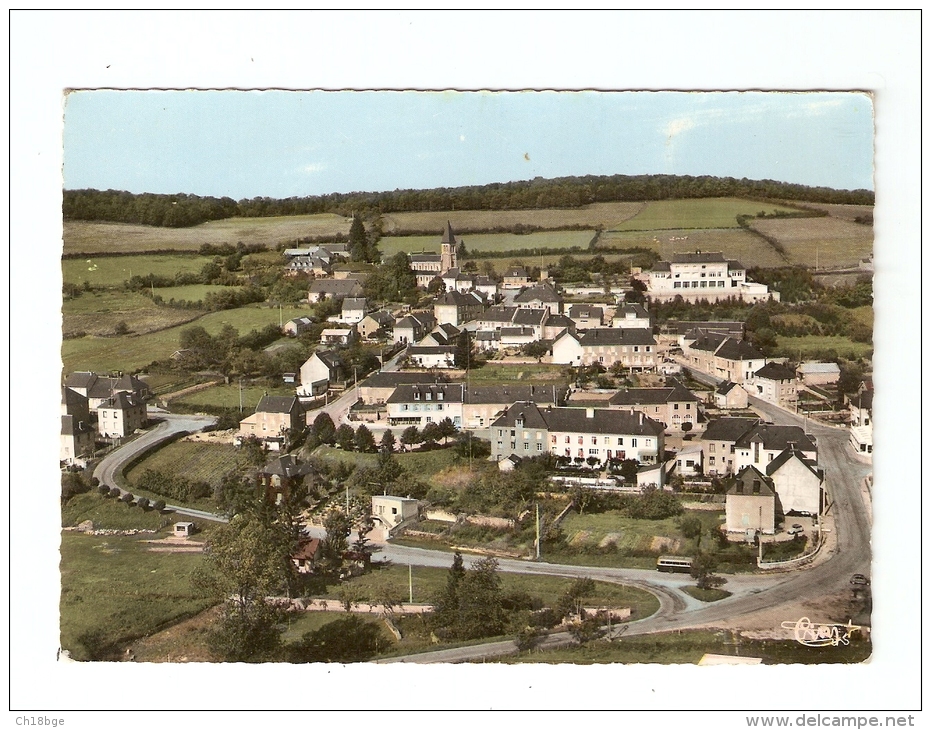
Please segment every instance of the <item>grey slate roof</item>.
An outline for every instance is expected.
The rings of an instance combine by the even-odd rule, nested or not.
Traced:
[[[319,279],[310,283],[309,288],[309,292],[315,294],[329,294],[335,296],[340,296],[349,297],[356,296],[362,293],[362,287],[357,279]]]
[[[693,342],[688,348],[694,350],[710,352],[714,353],[718,350],[727,338],[727,336],[712,333],[703,335]]]
[[[755,496],[773,497],[775,493],[772,481],[753,466],[747,466],[737,475],[735,484],[727,491],[727,495]]]
[[[731,338],[727,338],[716,352],[716,356],[722,357],[729,360],[742,360],[765,359],[765,355],[759,350],[745,340],[738,340]]]
[[[441,255],[439,254],[417,253],[419,254],[409,254],[411,263],[440,263],[441,259]]]
[[[407,353],[411,355],[415,354],[419,355],[438,354],[454,354],[456,351],[456,346],[444,345],[431,346],[412,346],[408,347]]]
[[[91,432],[91,429],[88,423],[84,421],[78,421],[73,415],[61,415],[61,434],[66,435],[78,435]]]
[[[518,309],[511,320],[514,325],[519,326],[540,326],[544,324],[550,311],[546,309]]]
[[[85,410],[88,408],[88,398],[73,390],[67,387],[63,387],[62,390],[61,404],[66,406],[68,410],[75,407],[81,408]]]
[[[771,451],[783,451],[793,445],[798,449],[804,451],[816,451],[816,445],[809,435],[807,435],[801,427],[763,424],[758,424],[745,433],[736,441],[735,446],[739,448],[749,448],[755,442],[761,443],[764,449]]]
[[[765,365],[754,373],[754,377],[777,381],[790,380],[795,380],[796,375],[795,371],[781,364],[771,362]]]
[[[428,383],[445,382],[445,376],[432,374],[424,372],[379,372],[372,375],[368,378],[360,383],[360,387],[386,388],[391,387],[395,388],[401,385],[405,384]]]
[[[656,341],[651,330],[644,328],[593,328],[579,335],[579,342],[583,347],[604,346],[655,345]]]
[[[766,465],[766,475],[771,476],[781,468],[785,464],[794,458],[801,462],[808,470],[822,481],[824,480],[824,472],[811,460],[805,458],[803,453],[790,447],[781,453]]]
[[[466,388],[464,397],[467,404],[512,404],[516,402],[532,402],[545,405],[554,404],[561,398],[562,394],[559,387],[539,385],[510,385],[470,386]]]
[[[700,439],[704,441],[724,441],[735,442],[760,422],[757,418],[719,418],[709,422]]]
[[[537,301],[558,303],[564,301],[559,294],[553,287],[547,284],[537,284],[526,289],[521,292],[515,297],[514,301],[518,303],[527,303]]]
[[[456,245],[458,242],[456,237],[452,229],[449,221],[448,220],[442,236],[441,243],[446,244],[451,244]]]
[[[275,475],[288,478],[310,474],[312,470],[311,464],[300,462],[292,454],[287,454],[274,459],[270,462],[262,469],[262,473],[268,475]]]
[[[343,311],[355,309],[365,309],[367,305],[367,300],[363,297],[348,297],[343,300],[342,307]]]
[[[498,419],[491,426],[495,428],[507,427],[514,428],[517,419],[522,416],[526,428],[544,428],[555,431],[597,434],[621,434],[659,436],[664,432],[664,426],[638,412],[602,409],[562,408],[540,409],[535,403],[519,402],[513,405]]]
[[[650,315],[648,311],[639,303],[626,303],[616,308],[615,317],[632,315],[638,318],[648,318]]]
[[[585,304],[576,304],[569,307],[569,318],[584,317],[594,317],[600,319],[602,318],[604,311],[602,307]]]
[[[288,396],[272,396],[264,395],[256,407],[256,412],[273,413],[290,413],[293,408],[301,409],[300,403],[296,397]]]
[[[730,381],[726,381],[717,388],[716,393],[723,395],[727,395],[735,386],[736,388],[736,383]]]
[[[448,402],[459,403],[463,402],[463,396],[464,386],[460,383],[447,383],[435,384],[422,383],[418,384],[400,384],[385,402],[390,403],[437,402]],[[437,397],[442,394],[442,398]]]
[[[670,262],[664,261],[659,261],[654,264],[651,271],[660,272],[671,272]]]
[[[697,252],[679,253],[674,253],[670,259],[671,263],[683,264],[704,263],[725,263],[726,260],[721,252],[707,252],[695,251]]]
[[[329,369],[335,369],[342,366],[343,362],[339,355],[335,351],[327,350],[319,350],[314,353]]]

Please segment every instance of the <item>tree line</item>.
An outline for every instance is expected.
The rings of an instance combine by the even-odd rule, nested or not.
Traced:
[[[113,190],[64,190],[63,214],[64,220],[98,220],[168,227],[188,227],[207,221],[235,217],[260,217],[334,213],[345,216],[361,215],[370,217],[395,212],[466,210],[501,210],[555,208],[575,208],[598,202],[633,201],[717,197],[743,197],[838,204],[873,205],[874,193],[868,190],[840,190],[767,180],[738,179],[729,177],[658,175],[612,175],[608,176],[575,176],[449,188],[339,193],[281,199],[260,197],[235,201],[228,197],[199,196],[180,193],[171,195],[148,193],[138,194]]]

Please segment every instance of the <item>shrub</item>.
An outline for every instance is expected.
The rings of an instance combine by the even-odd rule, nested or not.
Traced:
[[[140,497],[137,502],[137,505],[143,509],[149,509],[150,500],[145,497]]]
[[[163,500],[160,499],[155,501],[152,505],[153,509],[160,512],[164,510],[166,505]]]
[[[129,504],[128,505],[132,503],[134,499],[134,497],[131,493],[127,492],[127,493],[123,494],[121,498],[120,498],[124,503]]]
[[[99,479],[96,477],[92,477],[90,481],[91,488],[95,488],[99,487],[100,483]]]
[[[121,494],[121,492],[118,488],[114,487],[109,490],[109,496],[115,498],[119,498]]]
[[[98,486],[98,490],[101,495],[105,497],[110,497],[110,488],[106,485],[102,484]]]

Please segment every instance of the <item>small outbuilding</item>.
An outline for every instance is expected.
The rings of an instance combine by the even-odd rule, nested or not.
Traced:
[[[192,522],[179,522],[174,524],[173,532],[173,536],[186,538],[191,536],[195,531],[195,524]]]

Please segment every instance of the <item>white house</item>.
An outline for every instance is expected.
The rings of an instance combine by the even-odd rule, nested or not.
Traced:
[[[640,304],[636,303],[624,303],[617,306],[611,323],[612,327],[622,328],[643,329],[652,329],[652,318],[648,311]]]
[[[788,448],[765,466],[765,473],[771,478],[782,509],[783,514],[794,513],[810,515],[816,515],[820,513],[823,502],[824,471],[813,461],[807,458],[794,448]]]
[[[460,383],[421,383],[398,385],[386,402],[389,425],[405,427],[412,425],[422,428],[428,423],[438,423],[448,418],[459,428],[463,422],[463,400],[464,386]]]
[[[757,397],[784,408],[792,409],[796,408],[798,400],[797,384],[795,371],[779,363],[770,362],[755,372],[747,381],[744,387]]]
[[[753,466],[763,471],[767,465],[787,449],[795,449],[807,459],[817,462],[817,447],[813,436],[806,434],[802,428],[797,426],[786,426],[758,423],[735,441],[734,448],[734,470],[738,471],[747,466]]]
[[[454,346],[418,346],[409,346],[405,354],[411,366],[425,368],[454,368],[455,356],[457,348]]]
[[[769,292],[767,286],[746,281],[746,268],[737,261],[725,259],[721,252],[705,252],[697,251],[693,253],[676,253],[667,261],[657,262],[647,276],[647,295],[654,299],[663,300],[681,296],[687,300],[705,299],[712,302],[734,296],[753,302],[780,298],[778,292]]]
[[[305,361],[300,370],[300,384],[297,389],[297,395],[306,397],[320,395],[326,392],[330,384],[340,379],[343,369],[343,363],[338,354],[332,351],[318,350]]]
[[[332,328],[324,329],[321,333],[320,343],[326,345],[350,345],[356,338],[356,331],[354,327],[343,327],[339,328]]]
[[[656,340],[649,329],[594,328],[578,335],[567,331],[557,338],[553,345],[552,363],[569,364],[573,366],[599,364],[608,369],[617,363],[633,371],[654,371],[656,367]]]
[[[341,321],[346,324],[356,324],[362,321],[368,311],[367,299],[360,297],[347,297],[342,301]]]

